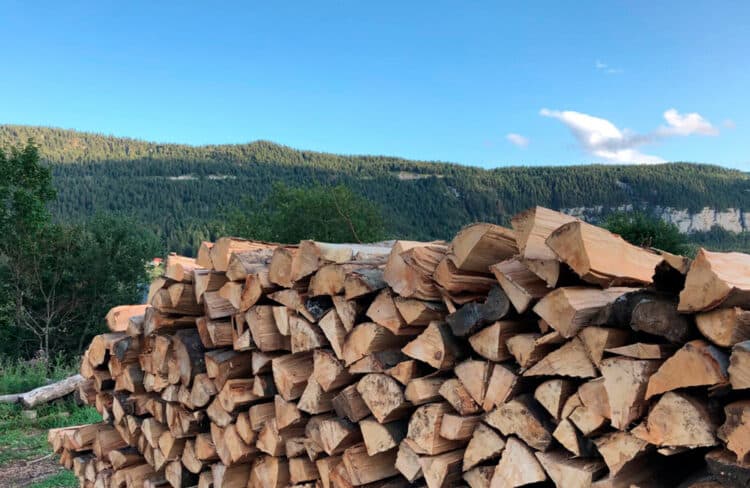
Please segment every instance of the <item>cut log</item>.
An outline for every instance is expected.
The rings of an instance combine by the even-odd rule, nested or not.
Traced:
[[[491,488],[514,487],[522,486],[528,484],[542,482],[547,479],[547,475],[529,447],[524,442],[519,440],[515,437],[508,437],[499,463],[495,469],[491,482]]]
[[[720,439],[726,443],[726,447],[736,455],[739,462],[743,463],[747,462],[750,452],[750,400],[741,400],[726,405],[724,409],[725,413],[725,422],[719,429],[717,434]]]
[[[490,377],[494,368],[493,364],[485,361],[471,360],[467,360],[457,365],[454,370],[456,376],[466,390],[478,405],[483,405],[485,398]]]
[[[292,354],[286,355],[273,359],[272,364],[273,377],[277,390],[284,400],[291,401],[300,397],[307,383],[308,378],[312,373],[314,363],[312,352],[306,352],[304,353]]]
[[[333,399],[333,407],[339,417],[345,417],[353,422],[357,422],[370,415],[370,410],[362,398],[357,389],[357,385],[353,384],[340,391]]]
[[[563,406],[568,397],[577,391],[575,386],[571,381],[562,379],[551,379],[540,384],[536,389],[534,393],[534,397],[550,414],[555,420],[560,420]]]
[[[493,323],[493,324],[480,330],[469,337],[469,343],[476,353],[485,358],[492,361],[499,362],[509,359],[513,356],[508,349],[507,342],[510,338],[518,334],[532,330],[533,326],[531,322],[508,320],[502,320]]]
[[[633,435],[651,444],[661,447],[686,447],[691,448],[712,446],[718,444],[715,435],[718,425],[715,418],[702,401],[682,393],[672,392],[666,392],[657,402],[651,410],[646,420],[631,431]]]
[[[490,488],[491,481],[495,468],[494,466],[477,466],[463,473],[463,478],[470,488]]]
[[[520,390],[521,382],[517,375],[504,366],[497,363],[493,369],[488,385],[487,390],[483,404],[483,408],[487,413],[495,407],[503,404]]]
[[[402,350],[404,354],[412,358],[422,361],[439,370],[444,370],[452,368],[455,364],[463,355],[463,350],[457,341],[446,324],[442,323],[433,322],[419,335],[413,340],[404,346]]]
[[[200,268],[192,258],[181,256],[172,253],[167,256],[165,265],[164,276],[166,278],[178,282],[192,282],[193,275],[193,271]]]
[[[598,451],[604,460],[609,470],[609,474],[613,476],[617,475],[627,464],[645,453],[648,445],[646,441],[638,438],[627,432],[620,431],[603,435],[594,439]]]
[[[289,485],[290,481],[290,474],[288,461],[284,459],[270,456],[262,456],[255,460],[250,477],[248,486],[257,486],[267,488],[283,488]]]
[[[76,391],[85,380],[80,374],[77,374],[52,384],[40,387],[25,393],[18,395],[16,399],[13,399],[13,402],[19,402],[27,409],[35,408],[37,406],[68,395]]]
[[[205,313],[210,319],[218,319],[230,317],[239,311],[233,306],[231,302],[220,295],[219,291],[214,291],[212,292],[205,292],[203,296],[203,302]]]
[[[441,398],[439,391],[441,386],[446,380],[446,377],[431,375],[413,379],[407,384],[404,393],[406,400],[410,402],[414,405],[420,405],[440,400]]]
[[[321,387],[313,377],[310,377],[304,391],[300,397],[297,406],[302,411],[313,415],[333,411],[332,401],[337,392],[325,391]]]
[[[460,381],[454,378],[450,378],[443,382],[439,390],[440,395],[461,415],[471,415],[479,412],[481,408],[473,399],[469,393],[465,388]]]
[[[516,435],[535,450],[545,451],[549,448],[553,440],[551,432],[553,430],[543,409],[530,395],[521,395],[495,409],[487,415],[485,422],[497,429],[505,436]]]
[[[533,310],[553,328],[566,338],[573,337],[583,327],[590,324],[599,311],[608,304],[626,293],[633,291],[631,288],[615,287],[603,290],[583,287],[563,287],[555,290],[548,294],[535,305]]]
[[[587,354],[584,346],[580,339],[575,337],[558,349],[548,354],[541,360],[522,374],[525,376],[564,376],[582,378],[591,378],[595,377],[597,373],[595,368]]]
[[[545,357],[566,341],[558,332],[553,331],[543,335],[536,333],[520,333],[512,336],[505,341],[509,352],[523,371],[535,365]]]
[[[622,329],[618,329],[588,326],[580,330],[578,336],[583,343],[589,357],[595,366],[599,367],[606,350],[627,344],[630,340],[630,331]]]
[[[379,422],[384,423],[399,419],[408,416],[412,405],[404,398],[404,393],[400,385],[392,378],[384,374],[368,374],[361,379],[357,385],[357,390],[368,408]]]
[[[485,223],[476,223],[465,227],[459,231],[452,241],[450,248],[451,259],[457,268],[466,271],[487,273],[490,265],[497,263],[517,254],[518,250],[515,240],[515,236],[512,230],[497,225]]]
[[[432,276],[437,266],[447,252],[447,246],[438,242],[428,243],[409,241],[397,241],[392,249],[385,267],[383,277],[387,284],[400,296],[425,300],[440,300],[440,294],[433,281]]]
[[[443,416],[440,434],[443,437],[450,440],[469,440],[478,424],[481,422],[481,415],[469,415],[465,416],[452,414],[447,414]]]
[[[474,430],[471,438],[464,453],[463,462],[463,470],[467,471],[479,464],[499,457],[505,446],[505,442],[503,438],[492,429],[483,423],[479,423]]]
[[[265,243],[230,237],[222,237],[216,241],[209,251],[214,270],[226,272],[228,269],[231,255],[235,253],[257,252],[261,253],[265,252],[270,254],[275,246]]]
[[[342,461],[352,485],[359,486],[385,479],[398,474],[398,471],[395,466],[397,453],[396,450],[392,450],[380,453],[373,456],[368,455],[367,451],[363,443],[349,448],[345,450],[342,456]]]
[[[417,454],[436,455],[456,449],[462,446],[466,442],[446,439],[440,435],[443,416],[451,411],[451,407],[446,403],[433,403],[421,406],[413,413],[409,420],[407,438],[410,442],[410,446]]]
[[[442,288],[445,292],[455,296],[476,294],[484,294],[496,283],[495,279],[489,275],[487,270],[480,272],[465,271],[458,268],[454,263],[450,255],[446,255],[438,265],[433,274],[433,278],[436,284]]]
[[[728,371],[730,382],[733,389],[738,390],[750,388],[750,341],[744,341],[733,346],[730,358],[730,365]]]
[[[657,360],[638,360],[627,358],[618,357],[603,360],[600,367],[604,381],[604,386],[606,390],[611,413],[611,423],[613,427],[624,431],[631,422],[641,417],[645,411],[647,404],[645,397],[649,379],[658,368],[661,362]]]
[[[720,483],[718,487],[715,485],[707,488],[742,487],[750,485],[750,463],[739,462],[732,453],[725,449],[718,448],[706,454],[705,458],[708,470]]]
[[[380,292],[367,310],[366,315],[374,322],[386,328],[396,335],[413,335],[420,332],[422,328],[409,327],[401,316],[396,307],[394,302],[394,298],[390,290],[386,289]]]
[[[606,352],[617,355],[637,359],[664,359],[674,354],[675,349],[672,345],[662,344],[654,344],[638,342],[623,346],[611,348],[607,348]]]
[[[535,207],[513,217],[511,221],[520,253],[525,263],[533,272],[546,281],[549,287],[554,287],[557,283],[560,271],[560,266],[557,256],[553,250],[547,246],[546,240],[554,230],[567,223],[577,221],[574,217],[541,207]]]
[[[513,258],[490,266],[490,269],[494,274],[498,282],[508,298],[518,313],[521,314],[528,310],[531,305],[546,295],[550,290],[547,286],[546,282],[535,274],[518,258]]]
[[[346,300],[351,300],[365,296],[376,292],[386,287],[387,285],[384,278],[384,273],[383,269],[377,268],[366,268],[364,269],[358,269],[347,274],[344,281],[344,295]]]
[[[727,253],[711,252],[701,248],[693,261],[687,274],[685,286],[681,292],[678,310],[682,312],[696,312],[707,311],[718,307],[725,308],[736,307],[747,308],[750,300],[750,255],[733,252]]]
[[[360,420],[359,425],[367,452],[371,456],[396,448],[404,437],[406,436],[408,424],[406,419],[386,423],[382,423],[372,418]]]
[[[630,325],[633,330],[640,331],[663,337],[673,343],[683,343],[697,335],[695,326],[691,317],[678,313],[676,305],[672,300],[659,298],[657,299],[644,299],[637,303],[632,311],[631,321]]]
[[[671,357],[665,361],[649,380],[645,398],[648,399],[655,395],[680,388],[695,386],[711,386],[728,382],[727,368],[729,364],[729,359],[722,351],[702,340],[696,340],[687,343]]]
[[[604,377],[599,377],[582,384],[578,389],[578,395],[583,405],[597,415],[606,419],[611,419],[611,409],[605,385],[605,381]]]
[[[553,436],[564,448],[575,456],[580,457],[589,457],[595,455],[596,450],[591,440],[583,436],[579,429],[567,418],[563,418],[558,424],[553,432]]]
[[[443,321],[447,312],[445,306],[439,302],[429,302],[421,300],[411,299],[396,296],[398,297],[394,297],[394,302],[399,314],[407,325],[412,326],[426,326],[433,321]]]
[[[598,478],[606,468],[604,463],[599,460],[575,459],[560,451],[546,453],[540,452],[535,453],[538,460],[550,478],[558,488],[587,488],[591,486],[594,480]]]
[[[425,456],[420,458],[419,462],[428,488],[440,488],[446,486],[451,486],[462,480],[462,472],[461,468],[464,451],[462,448],[435,456]]]
[[[652,251],[632,245],[619,236],[599,227],[579,221],[564,224],[551,233],[545,242],[561,260],[573,269],[583,280],[603,287],[620,286],[637,286],[651,284],[657,265],[663,261],[662,257]]]
[[[130,318],[145,315],[145,310],[148,306],[146,303],[141,305],[123,305],[114,307],[110,309],[105,318],[109,329],[112,332],[125,332],[127,329]]]
[[[321,329],[316,325],[312,324],[300,316],[290,318],[290,325],[291,349],[293,353],[300,353],[328,346],[329,344]]]
[[[314,364],[312,376],[325,392],[330,391],[347,385],[353,382],[353,378],[342,364],[331,351],[320,349],[314,351]]]
[[[418,479],[423,477],[418,454],[411,448],[411,444],[407,441],[403,441],[399,444],[395,466],[398,470],[409,483],[413,483]]]
[[[448,315],[446,320],[455,336],[463,337],[472,334],[477,331],[480,327],[502,319],[508,312],[510,308],[510,302],[505,294],[499,286],[495,286],[490,289],[485,302],[481,303],[477,302],[471,302],[466,304],[455,312]]]
[[[343,351],[348,331],[340,319],[340,316],[337,310],[331,310],[319,321],[318,325],[328,341],[337,358],[343,360]]]
[[[714,344],[724,347],[731,347],[740,342],[750,340],[750,311],[745,311],[737,307],[720,309],[702,313],[696,314],[696,324],[701,333]]]
[[[386,328],[371,322],[367,322],[358,325],[349,333],[343,345],[342,354],[345,364],[348,366],[369,354],[376,352],[401,348],[408,340],[408,338],[395,335]]]

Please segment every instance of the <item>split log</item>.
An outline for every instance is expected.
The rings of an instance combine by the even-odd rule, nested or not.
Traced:
[[[447,252],[447,246],[438,242],[428,243],[409,241],[397,241],[392,249],[385,267],[383,277],[386,283],[400,296],[425,300],[440,300],[440,294],[433,281],[432,276],[437,266]]]
[[[663,337],[674,343],[684,343],[696,335],[695,325],[691,317],[678,312],[677,306],[672,300],[659,297],[648,299],[643,299],[636,304],[632,311],[630,325],[632,329]]]
[[[193,275],[193,271],[200,268],[196,263],[194,259],[188,257],[180,256],[174,253],[170,253],[167,257],[165,264],[164,277],[177,282],[192,282]]]
[[[403,441],[399,444],[395,466],[401,474],[409,483],[413,483],[418,479],[423,477],[422,469],[419,463],[419,456],[412,448],[410,442]]]
[[[428,488],[440,488],[444,486],[451,486],[462,479],[462,462],[464,451],[462,448],[435,456],[424,456],[419,459],[420,465]]]
[[[450,259],[459,270],[482,273],[488,273],[489,266],[509,258],[518,253],[514,232],[510,229],[487,223],[476,223],[462,228],[453,239],[450,246]]]
[[[740,342],[750,340],[750,311],[745,311],[737,307],[720,309],[702,313],[696,314],[696,323],[699,330],[703,335],[713,343],[719,346],[726,347],[731,347]]]
[[[408,416],[412,405],[404,398],[404,393],[400,385],[392,378],[384,374],[368,374],[361,379],[357,385],[357,390],[368,408],[379,422],[384,423],[399,419]]]
[[[597,373],[587,354],[584,346],[580,339],[576,337],[567,342],[561,347],[548,354],[532,367],[523,373],[524,376],[564,376],[582,378],[590,378],[595,377]]]
[[[365,445],[361,444],[349,448],[345,450],[342,456],[342,461],[352,485],[359,486],[378,481],[397,475],[398,471],[395,466],[397,453],[395,450],[386,451],[372,456],[368,455]]]
[[[485,327],[469,337],[469,343],[476,353],[489,360],[497,362],[501,362],[511,358],[512,355],[508,349],[507,342],[510,338],[518,334],[532,330],[533,324],[529,322],[510,320],[500,320],[487,327]]]
[[[599,477],[606,468],[604,464],[600,460],[582,459],[575,459],[564,453],[558,451],[545,453],[541,452],[534,453],[538,460],[550,478],[557,487],[574,488],[586,488],[590,487],[595,479]]]
[[[461,415],[470,415],[478,413],[482,408],[476,403],[470,394],[459,380],[454,378],[450,378],[443,382],[440,387],[439,392],[442,397]]]
[[[535,274],[518,258],[513,258],[490,266],[490,269],[494,274],[498,282],[508,298],[518,313],[522,314],[534,303],[545,296],[550,290],[547,286],[546,282]]]
[[[647,285],[652,283],[656,266],[663,261],[662,257],[652,251],[632,245],[619,236],[599,227],[580,221],[575,221],[563,225],[551,233],[545,242],[561,260],[573,269],[583,280],[603,287],[620,286],[634,286]]]
[[[451,414],[447,414],[443,416],[440,434],[443,437],[450,440],[470,440],[475,429],[482,419],[481,415],[466,415],[466,416]]]
[[[406,386],[404,393],[405,399],[414,405],[421,405],[432,402],[439,401],[441,398],[439,391],[446,378],[441,376],[430,375],[424,377],[416,378],[410,381]]]
[[[562,344],[565,343],[565,339],[556,331],[552,331],[543,335],[536,333],[520,333],[512,336],[505,341],[508,351],[518,364],[522,370],[526,370],[536,364]]]
[[[571,381],[563,379],[552,379],[544,382],[539,385],[534,392],[534,397],[550,414],[555,420],[560,420],[563,406],[565,402],[570,396],[576,392],[575,386]]]
[[[672,392],[666,392],[657,402],[651,410],[646,420],[631,431],[633,435],[649,443],[657,446],[682,447],[694,448],[712,446],[718,444],[715,435],[718,425],[714,416],[702,401],[682,393]]]
[[[408,326],[396,307],[393,296],[390,290],[386,289],[380,292],[367,310],[366,314],[372,321],[386,328],[396,335],[413,335],[420,332],[422,328],[417,328]]]
[[[645,453],[648,445],[647,442],[634,436],[628,432],[619,431],[600,436],[594,440],[597,450],[604,460],[609,470],[609,474],[613,476],[617,475],[627,464]]]
[[[357,384],[352,384],[340,391],[334,398],[332,402],[335,410],[338,416],[347,418],[353,422],[357,422],[370,415],[370,411],[357,389]]]
[[[217,240],[209,250],[211,261],[215,270],[225,272],[228,270],[230,259],[232,254],[237,253],[256,252],[261,253],[265,252],[270,253],[274,246],[260,242],[231,237],[224,237]]]
[[[547,476],[544,470],[536,458],[533,452],[524,442],[519,440],[515,437],[508,437],[499,463],[495,469],[490,485],[492,488],[509,487],[516,487],[528,484],[542,482],[546,480]]]
[[[746,308],[750,302],[750,255],[733,252],[727,253],[711,252],[701,248],[698,252],[688,271],[684,288],[680,293],[680,299],[678,307],[679,312],[696,312],[707,311],[718,307],[725,308],[737,307]]]
[[[628,357],[636,359],[664,359],[674,354],[675,349],[672,345],[662,344],[654,344],[638,342],[618,347],[611,348],[607,348],[606,352],[620,356]]]
[[[589,357],[595,366],[599,367],[606,350],[627,344],[630,340],[631,334],[629,330],[589,326],[580,330],[578,336],[583,343]]]
[[[384,273],[383,269],[377,268],[367,268],[363,269],[358,269],[347,274],[344,281],[344,296],[346,300],[351,300],[372,294],[386,287],[387,285],[384,278]]]
[[[614,287],[603,290],[583,287],[563,287],[555,290],[545,296],[534,306],[533,311],[543,319],[553,328],[567,338],[573,337],[582,327],[589,325],[598,312],[604,307],[626,293],[634,290],[630,288]]]
[[[371,456],[396,448],[405,437],[407,432],[408,422],[406,419],[398,420],[386,423],[382,423],[372,418],[360,420],[359,425],[367,452]]]
[[[371,322],[366,322],[356,326],[347,336],[342,349],[342,354],[345,364],[348,366],[369,354],[377,352],[401,348],[408,340],[408,338],[396,335],[384,327]]]
[[[613,427],[624,431],[631,422],[641,417],[647,408],[646,395],[649,379],[658,368],[661,361],[653,360],[637,360],[628,358],[617,357],[603,360],[600,367],[604,381],[604,386],[606,391],[611,414],[611,423]]]
[[[413,340],[404,346],[402,350],[404,354],[410,357],[424,362],[438,370],[444,370],[452,368],[455,364],[463,355],[463,349],[451,333],[447,325],[443,323],[433,322],[419,335]]]
[[[394,303],[399,314],[407,325],[412,326],[426,326],[433,321],[443,321],[447,312],[444,304],[437,302],[430,302],[421,300],[404,298],[398,296],[394,298]]]
[[[273,359],[272,364],[273,378],[277,389],[282,398],[287,401],[295,400],[300,397],[307,383],[308,378],[312,373],[314,363],[312,352],[306,352],[304,353],[292,354],[286,355]]]
[[[465,450],[463,460],[463,470],[467,471],[479,464],[499,457],[505,446],[505,440],[494,430],[483,423],[479,423],[474,430],[471,438]]]
[[[725,415],[725,421],[718,430],[717,435],[726,445],[726,447],[736,455],[739,462],[747,462],[750,454],[750,400],[740,400],[729,404],[724,407]]]
[[[486,293],[496,282],[494,278],[488,275],[487,269],[482,272],[472,272],[459,269],[454,263],[450,255],[446,255],[440,262],[433,273],[433,278],[436,284],[443,290],[449,294],[457,296],[463,295],[482,294]]]
[[[729,363],[729,359],[722,351],[702,340],[696,340],[687,343],[671,357],[665,361],[649,380],[645,398],[648,399],[655,395],[676,389],[694,386],[711,386],[728,382],[728,375],[727,370]]]
[[[463,473],[463,478],[470,488],[490,488],[491,481],[495,468],[494,466],[477,466]]]
[[[449,324],[454,335],[461,337],[473,334],[480,327],[502,319],[508,312],[510,308],[510,302],[505,294],[499,286],[495,286],[489,290],[486,301],[482,303],[474,302],[467,303],[455,312],[450,314],[446,318],[446,322]]]
[[[127,330],[128,324],[131,318],[143,315],[145,314],[145,310],[148,306],[146,303],[141,305],[123,305],[114,307],[110,309],[105,318],[109,329],[112,332],[124,332]]]
[[[436,455],[456,449],[462,446],[465,442],[446,439],[440,436],[441,427],[443,416],[451,411],[451,407],[446,403],[432,403],[418,407],[409,420],[406,440],[410,441],[410,446],[417,454]]]
[[[535,450],[546,451],[552,443],[552,428],[546,415],[541,406],[529,395],[522,395],[495,409],[487,415],[485,422],[497,429],[505,436],[516,435]]]
[[[728,368],[728,372],[731,385],[733,389],[738,390],[750,388],[750,341],[744,341],[733,346],[730,358],[730,364]]]
[[[556,253],[546,244],[546,240],[554,230],[567,223],[579,220],[574,217],[541,207],[535,207],[513,217],[511,221],[520,254],[528,268],[545,281],[549,287],[554,287],[557,283],[560,272],[560,266]]]

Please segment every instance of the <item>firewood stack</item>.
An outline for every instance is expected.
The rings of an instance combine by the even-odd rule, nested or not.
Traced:
[[[65,466],[74,469],[83,486],[315,487],[512,487],[535,484],[563,487],[695,486],[746,486],[750,478],[750,310],[750,255],[701,251],[694,260],[633,246],[607,231],[539,206],[513,218],[512,230],[487,223],[465,227],[450,243],[401,241],[369,245],[329,244],[310,241],[285,246],[228,238],[201,245],[197,259],[169,255],[164,275],[151,285],[148,306],[119,306],[106,317],[110,332],[96,337],[84,356],[81,371],[87,380],[79,393],[105,417],[103,423],[50,431],[49,440]]]

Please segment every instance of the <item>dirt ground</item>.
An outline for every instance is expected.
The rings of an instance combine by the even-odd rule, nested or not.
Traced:
[[[51,455],[40,459],[36,459],[21,461],[12,461],[0,467],[0,486],[11,488],[20,488],[25,487],[42,480],[62,470],[63,469]]]

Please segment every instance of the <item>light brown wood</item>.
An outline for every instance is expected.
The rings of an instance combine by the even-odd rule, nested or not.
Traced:
[[[548,449],[552,442],[552,427],[548,422],[541,406],[529,395],[521,395],[495,409],[486,416],[485,422],[497,429],[505,436],[516,435],[534,449],[544,451]]]
[[[476,353],[489,360],[497,362],[501,362],[511,358],[513,356],[508,349],[507,341],[515,335],[533,330],[534,326],[531,322],[518,321],[512,320],[502,320],[495,322],[488,326],[483,328],[469,337],[469,343]]]
[[[488,269],[481,272],[464,271],[458,268],[450,255],[446,255],[440,262],[433,273],[433,278],[435,282],[441,289],[450,294],[459,296],[464,294],[469,295],[486,293],[497,281],[488,274]]]
[[[675,349],[672,345],[644,343],[640,342],[623,346],[611,348],[607,348],[605,351],[612,354],[637,359],[664,359],[674,354]]]
[[[344,281],[344,296],[346,300],[351,300],[365,296],[376,292],[387,286],[384,277],[384,270],[380,268],[366,268],[355,270],[347,274]]]
[[[541,482],[547,480],[547,475],[532,451],[523,441],[511,436],[507,439],[506,444],[501,456],[501,459],[495,470],[490,484],[491,488],[516,487],[532,483]]]
[[[475,429],[482,419],[482,415],[470,415],[464,416],[452,414],[447,414],[443,416],[440,434],[443,437],[450,440],[467,440],[471,438]]]
[[[403,419],[385,423],[382,423],[373,418],[368,418],[359,421],[359,427],[361,431],[363,440],[368,454],[372,456],[396,448],[402,439],[406,436],[408,424],[407,420]]]
[[[482,423],[478,423],[473,431],[472,436],[465,450],[463,460],[463,470],[467,471],[479,464],[499,457],[505,446],[505,440],[493,429]]]
[[[257,486],[267,488],[283,488],[289,484],[290,480],[289,462],[286,459],[269,456],[261,456],[254,461],[250,477],[248,486]]]
[[[488,385],[487,390],[483,404],[483,408],[487,413],[493,408],[504,403],[519,391],[521,384],[517,375],[504,366],[497,363],[493,369]]]
[[[632,422],[642,416],[647,406],[645,399],[646,391],[649,379],[658,368],[661,362],[657,360],[638,360],[620,357],[603,360],[600,367],[604,380],[604,385],[611,411],[611,422],[613,427],[623,430]]]
[[[386,328],[396,335],[413,335],[420,332],[421,328],[412,327],[408,326],[397,309],[394,300],[392,292],[388,289],[381,290],[366,311],[367,316],[374,322]]]
[[[730,358],[730,364],[728,368],[728,372],[731,385],[733,389],[738,390],[746,389],[750,388],[750,341],[746,341],[735,344],[733,347]]]
[[[312,374],[313,366],[313,356],[311,352],[292,354],[286,355],[273,359],[272,364],[273,377],[277,390],[284,400],[291,401],[300,397],[307,383],[308,377]]]
[[[373,456],[368,455],[367,451],[363,443],[352,447],[345,450],[342,456],[342,462],[348,474],[353,486],[359,486],[385,479],[398,474],[398,471],[395,466],[396,460],[396,451],[392,450],[380,453]]]
[[[398,295],[409,298],[414,298],[426,300],[440,300],[440,294],[431,278],[437,266],[447,252],[447,246],[441,243],[427,243],[411,241],[397,241],[392,249],[385,267],[383,277],[385,281]]]
[[[467,483],[470,488],[489,488],[495,468],[494,466],[477,466],[463,473],[463,480]]]
[[[613,476],[618,474],[627,464],[645,453],[648,445],[647,442],[634,436],[627,432],[619,431],[600,436],[594,439],[598,451],[604,460],[609,470],[609,474]]]
[[[725,420],[717,432],[717,436],[725,443],[727,448],[737,456],[737,460],[741,462],[747,462],[750,452],[750,400],[739,400],[724,406]]]
[[[697,327],[704,336],[716,345],[724,347],[731,347],[739,342],[750,340],[750,312],[737,307],[725,308],[697,314],[695,319]]]
[[[434,456],[422,456],[419,461],[428,488],[439,488],[445,486],[451,486],[462,480],[462,462],[464,451],[463,449],[459,449]]]
[[[245,320],[252,336],[253,342],[261,351],[268,352],[286,350],[291,350],[291,341],[290,337],[282,335],[277,327],[274,317],[274,307],[269,305],[257,305],[249,309],[245,314]]]
[[[645,397],[647,400],[655,395],[680,388],[695,386],[711,386],[728,382],[727,370],[728,364],[728,357],[722,351],[702,340],[696,340],[687,343],[672,356],[663,363],[659,368],[649,379]]]
[[[551,233],[545,242],[561,260],[573,269],[583,280],[603,287],[618,286],[638,286],[652,283],[656,266],[664,260],[655,252],[630,244],[619,236],[599,227],[580,221],[575,221],[563,225]]]
[[[586,488],[590,487],[595,479],[599,477],[606,468],[604,463],[599,460],[576,459],[561,451],[556,451],[547,453],[539,452],[535,453],[538,460],[550,478],[557,487],[574,488]]]
[[[201,268],[196,263],[194,259],[172,253],[167,256],[165,266],[164,277],[177,282],[192,282],[193,271],[197,268]]]
[[[736,307],[746,308],[750,301],[750,255],[733,252],[727,253],[711,252],[701,248],[698,252],[688,271],[684,288],[680,293],[680,299],[678,307],[679,312],[694,312],[707,311],[718,307],[725,308]]]
[[[412,379],[406,386],[404,393],[405,399],[415,405],[420,405],[440,400],[441,398],[439,391],[441,386],[446,380],[444,376],[429,375],[422,377]]]
[[[547,246],[546,240],[552,232],[564,224],[578,220],[574,217],[541,207],[535,207],[513,217],[511,221],[520,255],[529,269],[547,282],[549,287],[555,287],[559,276],[560,270],[558,258],[552,249]]]
[[[393,349],[397,349],[403,346],[408,340],[408,338],[395,335],[386,328],[372,322],[366,322],[356,326],[347,336],[342,349],[342,354],[344,362],[348,366],[371,353]]]
[[[320,328],[316,324],[312,324],[300,316],[290,317],[289,324],[291,343],[291,350],[294,354],[313,350],[318,348],[325,347],[329,345],[328,341]]]
[[[566,341],[558,332],[553,331],[543,335],[536,333],[520,333],[508,338],[505,342],[508,351],[518,364],[523,371],[535,365],[545,357]]]
[[[323,349],[318,349],[314,351],[314,364],[312,376],[324,391],[331,391],[347,385],[353,382],[354,378],[349,373],[341,362],[337,358],[333,352]]]
[[[494,274],[498,282],[518,313],[521,314],[528,310],[531,305],[546,295],[550,290],[547,286],[546,281],[542,279],[534,273],[518,258],[514,258],[491,265],[490,269]]]
[[[273,249],[272,245],[260,242],[231,237],[222,237],[216,241],[209,251],[214,270],[226,272],[229,266],[231,255],[235,253],[260,252]]]
[[[332,402],[335,410],[338,416],[348,418],[351,422],[356,422],[370,415],[370,411],[357,389],[357,384],[352,384],[340,391],[334,398]]]
[[[534,391],[534,397],[550,414],[555,420],[560,420],[563,405],[569,396],[576,392],[575,386],[571,381],[563,379],[551,379],[540,384]]]
[[[572,337],[583,327],[589,324],[596,314],[605,306],[624,294],[635,290],[630,288],[620,287],[614,287],[603,290],[599,289],[582,287],[563,287],[555,290],[545,296],[534,306],[533,311],[543,319],[553,328],[566,338]]]
[[[433,322],[420,334],[410,342],[403,347],[402,351],[409,357],[422,361],[439,370],[451,369],[462,355],[462,350],[451,333],[449,328],[446,324],[442,323]]]
[[[590,378],[595,377],[597,373],[586,352],[582,342],[576,337],[564,344],[558,349],[548,354],[531,368],[524,372],[524,376],[564,376],[582,378]]]
[[[443,416],[451,411],[451,407],[446,403],[432,403],[418,407],[409,420],[407,435],[407,439],[410,443],[411,449],[418,454],[435,455],[453,450],[462,446],[465,442],[446,439],[440,435]]]
[[[461,415],[470,415],[478,413],[482,408],[476,403],[470,394],[459,380],[454,378],[450,378],[443,382],[440,387],[439,392],[442,397]]]
[[[629,330],[600,327],[587,326],[580,330],[578,336],[583,343],[587,353],[595,366],[599,367],[604,356],[605,351],[609,349],[622,346],[626,344],[630,341],[630,334]]]
[[[411,442],[403,441],[398,445],[397,456],[395,466],[401,474],[409,483],[413,483],[418,479],[423,477],[421,466],[419,462],[419,455],[411,448]]]
[[[515,236],[512,230],[497,225],[486,223],[476,223],[465,227],[458,232],[451,243],[450,249],[451,259],[457,268],[466,271],[488,273],[489,266],[504,260],[516,254],[518,250],[515,240]]]
[[[105,318],[110,332],[124,332],[127,330],[128,324],[131,318],[144,315],[147,304],[140,305],[122,305],[111,308]]]
[[[646,420],[631,431],[633,435],[651,444],[658,446],[681,447],[687,447],[691,448],[716,445],[717,441],[715,434],[718,426],[716,420],[703,402],[686,394],[675,392],[666,392],[656,403],[652,408]]]
[[[412,405],[405,399],[402,387],[392,378],[384,374],[369,374],[360,379],[357,385],[357,390],[368,408],[379,422],[384,423],[399,419],[408,416]]]

